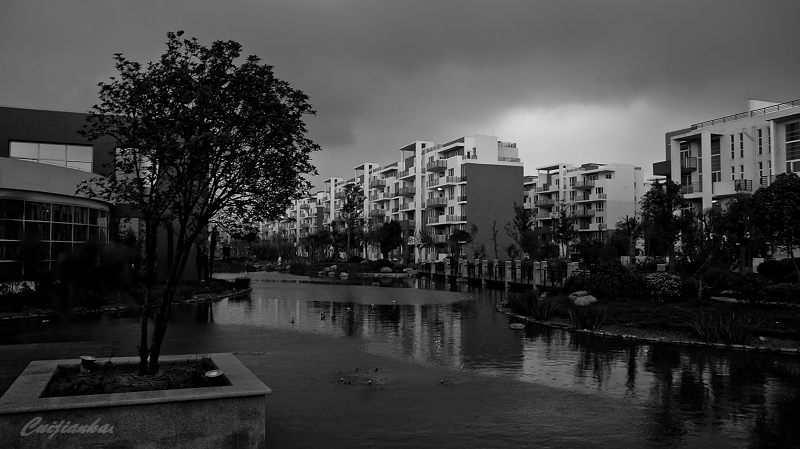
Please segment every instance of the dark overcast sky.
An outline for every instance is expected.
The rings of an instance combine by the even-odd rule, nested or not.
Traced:
[[[184,30],[205,44],[230,38],[243,44],[245,54],[255,54],[276,68],[277,75],[308,94],[319,114],[308,119],[310,136],[324,148],[314,159],[320,174],[315,183],[332,176],[351,176],[353,167],[364,161],[387,163],[399,159],[398,148],[415,139],[445,141],[465,135],[493,134],[502,140],[517,142],[528,175],[537,167],[556,162],[623,162],[641,165],[649,176],[653,162],[664,158],[663,133],[701,121],[746,110],[748,98],[785,102],[800,98],[800,51],[797,47],[800,1],[745,0],[511,1],[357,0],[149,1],[73,1],[1,0],[0,5],[0,105],[85,112],[97,99],[97,83],[114,75],[112,56],[116,51],[142,63],[156,59],[164,52],[167,31]]]

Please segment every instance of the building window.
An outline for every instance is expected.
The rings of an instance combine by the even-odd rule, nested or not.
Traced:
[[[739,149],[742,150],[744,149],[744,133],[739,133]]]
[[[598,212],[603,212],[604,210],[604,202],[598,202],[597,204],[596,202],[595,210]]]
[[[92,172],[93,147],[84,145],[70,145],[39,143],[21,142],[11,141],[10,144],[10,158],[76,169],[88,172]]]
[[[604,192],[604,188],[602,187],[598,187],[595,189],[595,193],[599,194],[603,194]]]
[[[606,174],[605,177],[607,179],[612,179],[612,175],[610,174]]]
[[[735,167],[733,166],[730,167],[731,171],[731,180],[735,180]]]
[[[600,224],[604,223],[604,217],[600,216],[596,217],[595,218],[595,222],[596,224]]]
[[[800,122],[786,123],[785,130],[786,160],[789,161],[796,160],[800,160]]]
[[[730,155],[731,159],[734,159],[735,155],[735,140],[734,135],[730,135]]]
[[[744,179],[744,165],[740,165],[740,179]]]
[[[762,133],[762,129],[758,129],[757,134],[758,150],[758,154],[761,155],[763,154],[763,144]]]

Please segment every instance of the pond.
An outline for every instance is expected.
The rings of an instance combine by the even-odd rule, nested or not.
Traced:
[[[436,414],[437,423],[415,422],[416,438],[400,425],[380,424],[382,435],[347,441],[345,446],[397,446],[398,441],[436,442],[446,447],[514,445],[497,432],[506,425],[510,434],[526,438],[531,447],[573,447],[578,443],[588,447],[622,444],[632,447],[800,447],[800,360],[795,356],[643,343],[591,336],[534,324],[519,332],[508,328],[512,319],[495,311],[505,292],[459,285],[442,285],[424,278],[393,282],[394,287],[275,282],[277,274],[253,273],[251,298],[175,308],[165,343],[165,353],[235,351],[254,353],[286,351],[286,373],[309,369],[288,352],[321,351],[319,370],[330,370],[322,359],[341,350],[343,361],[360,359],[359,350],[377,360],[390,360],[405,377],[386,389],[411,396],[402,386],[444,381],[444,376],[474,387],[473,398],[441,396],[452,413]],[[138,319],[106,316],[66,322],[10,324],[1,331],[0,362],[6,367],[0,376],[0,392],[4,392],[29,359],[61,357],[65,349],[89,342],[119,341],[120,355],[133,355],[138,341]],[[494,395],[513,398],[531,395],[537,401],[515,404],[512,418],[508,408],[470,402]],[[499,423],[474,427],[464,425],[466,411],[472,407]],[[533,416],[540,425],[528,429],[524,423]],[[400,418],[413,418],[408,410],[396,410]],[[329,386],[320,386],[315,395],[327,394]],[[459,425],[461,430],[444,430]]]

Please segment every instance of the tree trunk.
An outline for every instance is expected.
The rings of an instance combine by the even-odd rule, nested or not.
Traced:
[[[171,307],[175,292],[180,281],[180,276],[183,272],[187,263],[191,245],[187,249],[179,245],[175,255],[176,263],[169,272],[166,284],[157,307],[154,323],[150,349],[150,360],[148,372],[151,376],[157,374],[160,368],[159,363],[159,359],[164,336],[166,332],[171,311]]]
[[[139,370],[141,374],[147,373],[147,360],[149,352],[147,343],[148,333],[148,310],[152,293],[152,287],[155,281],[156,252],[157,244],[157,222],[153,220],[147,220],[145,226],[145,243],[146,265],[146,272],[145,276],[146,288],[144,303],[142,310],[142,319],[140,327],[140,334],[139,355],[140,359]]]
[[[216,226],[212,229],[211,239],[209,251],[209,255],[207,275],[207,281],[210,281],[213,275],[213,268],[215,257],[216,248],[217,244],[218,234]]]

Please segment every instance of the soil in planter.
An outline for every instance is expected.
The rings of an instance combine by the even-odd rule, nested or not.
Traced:
[[[107,363],[98,365],[88,372],[81,372],[80,366],[77,362],[73,365],[59,365],[53,377],[41,397],[55,397],[89,395],[148,391],[230,385],[225,376],[210,381],[204,374],[208,371],[218,369],[208,357],[195,360],[160,363],[161,372],[154,376],[138,376],[138,364],[119,364]]]

